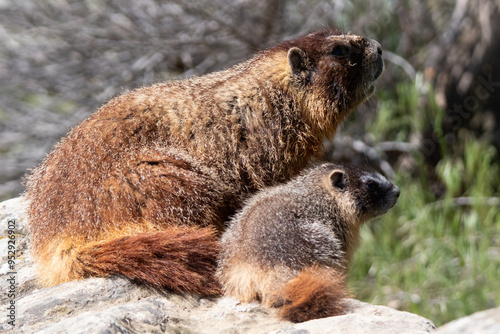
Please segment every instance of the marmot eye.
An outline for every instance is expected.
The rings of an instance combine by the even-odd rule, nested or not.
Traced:
[[[339,57],[344,57],[348,56],[349,52],[349,50],[346,46],[342,45],[339,45],[335,47],[332,52],[333,55]]]
[[[368,182],[366,186],[367,186],[368,190],[373,191],[375,191],[378,187],[377,183],[372,181]]]

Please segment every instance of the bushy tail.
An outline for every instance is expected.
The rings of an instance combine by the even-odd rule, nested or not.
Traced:
[[[210,228],[190,227],[186,228],[172,228],[162,231],[140,233],[115,239],[88,244],[77,248],[74,253],[76,258],[74,262],[75,270],[80,277],[99,276],[107,276],[113,274],[121,274],[130,279],[140,281],[152,286],[168,288],[174,291],[192,293],[200,295],[216,295],[220,293],[220,287],[215,276],[219,246],[214,230]]]
[[[345,303],[343,299],[349,296],[345,281],[345,276],[335,272],[331,269],[321,268],[317,266],[313,266],[302,270],[300,274],[286,285],[283,293],[285,304],[280,312],[280,316],[284,319],[294,322],[301,322],[313,319],[321,318],[343,314],[345,310]]]

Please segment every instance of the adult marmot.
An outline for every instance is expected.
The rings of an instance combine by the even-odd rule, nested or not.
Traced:
[[[347,295],[344,279],[354,250],[358,243],[360,226],[369,219],[382,214],[394,206],[399,196],[399,189],[376,172],[365,171],[355,167],[328,163],[319,166],[283,185],[264,190],[251,198],[241,212],[236,215],[227,231],[222,235],[220,262],[217,274],[226,295],[235,297],[244,302],[260,300],[268,306],[282,307],[281,317],[296,322],[341,314],[343,307],[342,298]]]
[[[157,286],[199,294],[216,294],[220,290],[213,276],[215,272],[218,237],[224,228],[224,223],[248,195],[264,187],[288,180],[299,172],[320,151],[322,140],[333,135],[340,122],[357,106],[374,93],[373,83],[384,71],[380,45],[375,41],[334,31],[323,31],[285,42],[257,54],[254,58],[223,71],[185,80],[157,84],[130,92],[113,99],[74,129],[61,141],[27,180],[28,217],[35,260],[41,270],[39,278],[46,286],[90,276],[103,276],[116,273]]]

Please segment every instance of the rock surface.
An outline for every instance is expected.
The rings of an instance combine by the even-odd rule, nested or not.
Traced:
[[[475,313],[471,315],[452,321],[440,327],[435,333],[438,334],[467,334],[471,333],[478,334],[496,334],[500,333],[500,307],[495,308]]]
[[[34,265],[27,249],[28,240],[23,216],[24,206],[23,200],[19,198],[0,203],[0,288],[2,292],[0,299],[0,332],[7,330],[17,333],[218,333],[273,333],[277,334],[380,333],[431,333],[435,328],[432,322],[415,314],[399,311],[383,306],[376,306],[355,300],[349,300],[350,312],[341,316],[314,320],[298,324],[281,321],[276,317],[276,310],[263,307],[256,303],[242,304],[232,298],[219,298],[209,299],[173,294],[146,288],[121,277],[103,278],[95,278],[71,282],[50,288],[42,288],[36,285]],[[16,251],[15,267],[11,267],[7,261],[9,235],[15,235]],[[9,295],[9,291],[15,292],[15,298]],[[9,233],[9,220],[13,231]],[[13,318],[15,326],[11,326]]]

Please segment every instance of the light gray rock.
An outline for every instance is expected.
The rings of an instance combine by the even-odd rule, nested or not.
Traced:
[[[349,299],[350,313],[342,316],[320,319],[298,324],[281,321],[276,317],[276,310],[263,307],[256,303],[242,304],[231,298],[222,298],[208,299],[164,293],[139,286],[125,279],[116,277],[114,278],[94,278],[75,282],[71,282],[47,289],[37,289],[17,302],[18,312],[16,322],[16,333],[166,333],[273,333],[277,334],[336,333],[431,333],[435,326],[430,321],[414,314],[398,311],[382,306],[377,306]],[[7,328],[4,323],[3,330]]]
[[[295,324],[277,319],[277,309],[268,309],[256,303],[242,304],[231,298],[217,298],[211,299],[168,293],[147,288],[120,277],[102,278],[94,278],[70,282],[49,288],[37,286],[35,278],[36,273],[29,249],[25,246],[28,240],[23,216],[24,204],[20,198],[0,203],[0,242],[8,236],[8,221],[17,220],[15,229],[17,252],[15,278],[15,298],[10,298],[6,292],[0,295],[0,320],[0,332],[5,330],[17,333],[107,333],[200,333],[247,334],[270,333],[280,334],[371,333],[431,333],[435,327],[429,320],[413,314],[399,311],[383,306],[376,306],[354,300],[349,300],[350,311],[345,315]],[[0,288],[3,292],[9,290],[11,285],[8,280],[12,275],[6,266],[6,254],[0,254],[1,258],[0,267],[8,270],[0,270]],[[15,327],[10,325],[7,309],[13,300],[15,307]]]
[[[6,236],[9,228],[8,221],[15,221],[15,227],[14,231],[17,233],[26,234],[25,228],[26,220],[24,219],[25,203],[22,197],[17,197],[0,203],[0,237]]]
[[[279,321],[274,317],[275,310],[268,310],[257,304],[240,304],[235,300],[224,298],[208,299],[165,293],[140,286],[120,277],[112,278],[94,278],[66,283],[50,288],[36,289],[16,302],[18,313],[16,317],[16,333],[166,333],[267,333],[272,330],[281,328],[288,323]],[[0,323],[0,329],[7,329],[7,323]]]
[[[438,328],[435,334],[467,334],[471,333],[478,334],[496,334],[500,333],[500,307],[495,308],[479,312],[473,314],[450,322]]]
[[[9,236],[15,239],[17,251],[22,253],[26,247],[26,242],[25,238],[27,232],[25,226],[24,212],[25,210],[25,204],[22,198],[18,196],[18,198],[11,199],[0,203],[0,257],[2,260],[1,264],[4,264],[7,257]],[[2,268],[0,266],[0,272],[2,272]]]
[[[13,242],[15,245],[17,257],[21,257],[24,253],[27,247],[26,228],[26,221],[24,217],[25,203],[22,197],[11,199],[0,203],[0,260],[1,258],[0,267],[0,275],[6,273],[7,271],[11,271],[7,263],[9,241]]]
[[[303,334],[312,333],[335,334],[339,333],[360,334],[369,334],[378,333],[391,334],[414,333],[432,333],[436,327],[431,321],[417,315],[411,313],[399,311],[385,306],[377,306],[356,300],[349,300],[350,310],[348,314],[334,317],[313,320],[288,327],[275,332],[275,334]]]

